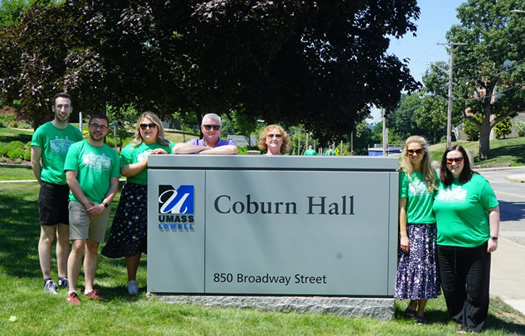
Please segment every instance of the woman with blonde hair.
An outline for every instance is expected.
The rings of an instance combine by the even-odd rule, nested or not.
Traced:
[[[164,138],[164,131],[161,121],[153,112],[147,111],[140,116],[136,125],[135,139],[121,151],[121,175],[127,177],[126,182],[123,188],[119,204],[112,225],[109,240],[100,253],[109,258],[125,258],[128,275],[128,294],[133,295],[138,294],[138,285],[136,281],[136,275],[142,253],[147,253],[147,181],[148,159],[150,155],[168,154],[173,152],[174,144]]]
[[[406,319],[415,318],[418,325],[423,325],[427,322],[424,316],[424,310],[428,299],[436,298],[441,294],[436,259],[436,220],[432,210],[434,198],[437,188],[437,174],[431,166],[429,153],[426,140],[419,136],[412,136],[407,139],[403,150],[400,170],[399,231],[399,245],[397,274],[394,297],[400,300],[409,299],[410,303],[403,314]]]
[[[283,155],[288,153],[290,149],[290,140],[289,136],[285,130],[281,126],[277,125],[269,125],[261,132],[258,145],[261,151],[265,152],[265,155],[271,156],[274,155]]]

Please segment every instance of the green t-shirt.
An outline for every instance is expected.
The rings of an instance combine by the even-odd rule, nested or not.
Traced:
[[[304,156],[316,156],[317,154],[317,152],[313,149],[308,149],[304,152]]]
[[[118,153],[113,149],[105,144],[99,147],[93,146],[86,140],[76,143],[71,146],[67,155],[64,167],[64,171],[77,171],[77,179],[83,192],[88,200],[96,204],[102,203],[110,187],[112,177],[120,177],[119,160]],[[70,191],[70,201],[80,202]]]
[[[327,156],[334,156],[336,155],[334,150],[327,150],[324,155]]]
[[[49,183],[61,185],[66,185],[67,183],[63,168],[68,150],[73,143],[81,141],[83,137],[81,131],[69,124],[63,129],[56,128],[51,122],[47,122],[39,127],[34,133],[32,137],[31,146],[39,147],[42,149],[41,162],[41,180]]]
[[[433,208],[436,215],[438,235],[437,236],[437,244],[441,245],[461,247],[478,247],[487,241],[490,237],[490,231],[488,210],[499,205],[494,192],[488,181],[479,174],[474,174],[469,182],[464,184],[460,184],[459,180],[455,179],[452,185],[446,188],[441,183],[435,199]]]
[[[399,198],[406,198],[407,200],[406,210],[407,220],[407,224],[432,224],[436,223],[436,220],[432,210],[432,207],[434,199],[435,191],[433,190],[429,192],[428,185],[423,176],[423,172],[411,172],[411,180],[409,179],[408,174],[404,172],[400,172],[400,179]]]
[[[155,149],[160,148],[165,150],[171,154],[174,145],[171,141],[168,146],[159,144],[158,142],[153,143],[148,145],[143,142],[139,146],[133,147],[130,143],[122,150],[121,154],[120,169],[126,165],[130,164],[134,164],[143,161],[147,157],[147,153]],[[147,179],[148,175],[147,171],[148,167],[136,175],[134,176],[127,177],[127,182],[143,185],[147,185]]]

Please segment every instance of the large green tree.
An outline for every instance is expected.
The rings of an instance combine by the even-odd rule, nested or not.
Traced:
[[[464,46],[456,47],[454,51],[454,85],[455,106],[464,112],[464,116],[478,127],[480,135],[479,158],[484,159],[489,158],[490,148],[489,138],[491,129],[499,122],[525,109],[525,91],[523,87],[525,79],[525,16],[511,13],[512,9],[525,9],[523,1],[515,0],[468,0],[457,9],[460,24],[453,26],[447,34],[447,39],[452,42],[468,43]]]
[[[199,1],[121,0],[110,1],[69,0],[59,7],[41,6],[52,1],[38,0],[35,5],[21,16],[20,22],[9,26],[0,33],[0,76],[2,94],[8,102],[20,98],[24,112],[37,119],[46,113],[50,97],[57,91],[66,90],[76,96],[75,106],[88,112],[104,109],[108,104],[117,108],[131,102],[139,109],[153,109],[161,115],[171,115],[175,112],[196,114],[200,118],[205,113],[243,113],[251,119],[261,118],[268,122],[280,122],[291,125],[301,123],[320,140],[334,138],[349,133],[355,123],[367,115],[372,104],[392,108],[396,106],[402,90],[413,91],[419,86],[410,75],[405,61],[386,53],[390,38],[398,38],[417,29],[412,21],[418,18],[419,10],[415,0],[372,0],[324,2],[309,0],[272,1],[238,0]]]

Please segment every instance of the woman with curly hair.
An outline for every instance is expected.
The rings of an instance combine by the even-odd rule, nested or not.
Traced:
[[[402,154],[402,161],[400,169],[399,232],[399,246],[397,275],[395,289],[395,298],[400,300],[409,299],[410,302],[403,316],[408,319],[413,318],[417,320],[418,325],[427,324],[423,313],[428,299],[436,298],[441,294],[436,259],[436,220],[432,210],[434,198],[437,188],[437,175],[435,170],[431,167],[429,153],[426,140],[419,136],[411,136],[406,141]]]
[[[277,125],[269,125],[261,132],[258,145],[261,151],[265,152],[265,155],[271,156],[274,155],[283,155],[288,153],[290,149],[290,140],[289,136],[285,130],[281,126]]]

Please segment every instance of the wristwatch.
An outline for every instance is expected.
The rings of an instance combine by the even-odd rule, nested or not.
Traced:
[[[498,237],[496,236],[491,236],[490,239],[494,240],[492,241],[497,241],[498,239]]]
[[[103,202],[102,204],[103,204],[105,208],[108,208],[109,205],[107,203]],[[497,238],[496,237],[496,239],[497,239]]]

